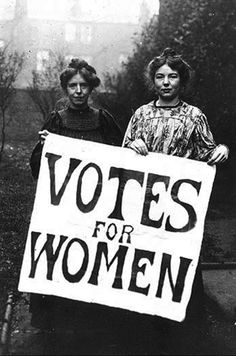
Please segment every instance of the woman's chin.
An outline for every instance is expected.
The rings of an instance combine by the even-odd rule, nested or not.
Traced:
[[[78,108],[87,106],[87,102],[85,101],[79,100],[77,101],[78,100],[72,102],[71,100],[70,105],[71,107]]]

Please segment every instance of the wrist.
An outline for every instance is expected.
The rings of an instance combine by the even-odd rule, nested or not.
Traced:
[[[229,147],[225,144],[220,144],[216,147],[223,146],[227,149],[227,150],[229,154]]]

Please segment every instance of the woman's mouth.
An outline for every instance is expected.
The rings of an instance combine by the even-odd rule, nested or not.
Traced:
[[[170,88],[166,89],[168,88],[160,90],[165,93],[168,93],[172,90]]]
[[[74,97],[74,100],[83,100],[85,98],[83,97]]]

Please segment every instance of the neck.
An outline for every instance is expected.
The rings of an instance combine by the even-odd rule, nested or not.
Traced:
[[[159,106],[169,106],[167,107],[176,106],[179,102],[180,101],[179,97],[177,97],[172,100],[168,101],[164,100],[161,98],[160,98],[156,101],[156,105]]]
[[[85,103],[81,105],[73,105],[71,102],[69,105],[69,109],[70,108],[73,110],[80,112],[84,111],[88,109],[88,103]]]

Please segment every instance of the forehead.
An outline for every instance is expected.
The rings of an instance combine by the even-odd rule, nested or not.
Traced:
[[[68,84],[73,83],[79,83],[77,84],[87,83],[87,82],[82,75],[78,72],[78,73],[73,76],[68,82]]]
[[[156,70],[155,74],[162,74],[166,75],[174,73],[175,74],[177,73],[178,75],[178,71],[171,68],[168,64],[165,64],[163,65],[159,68]]]

